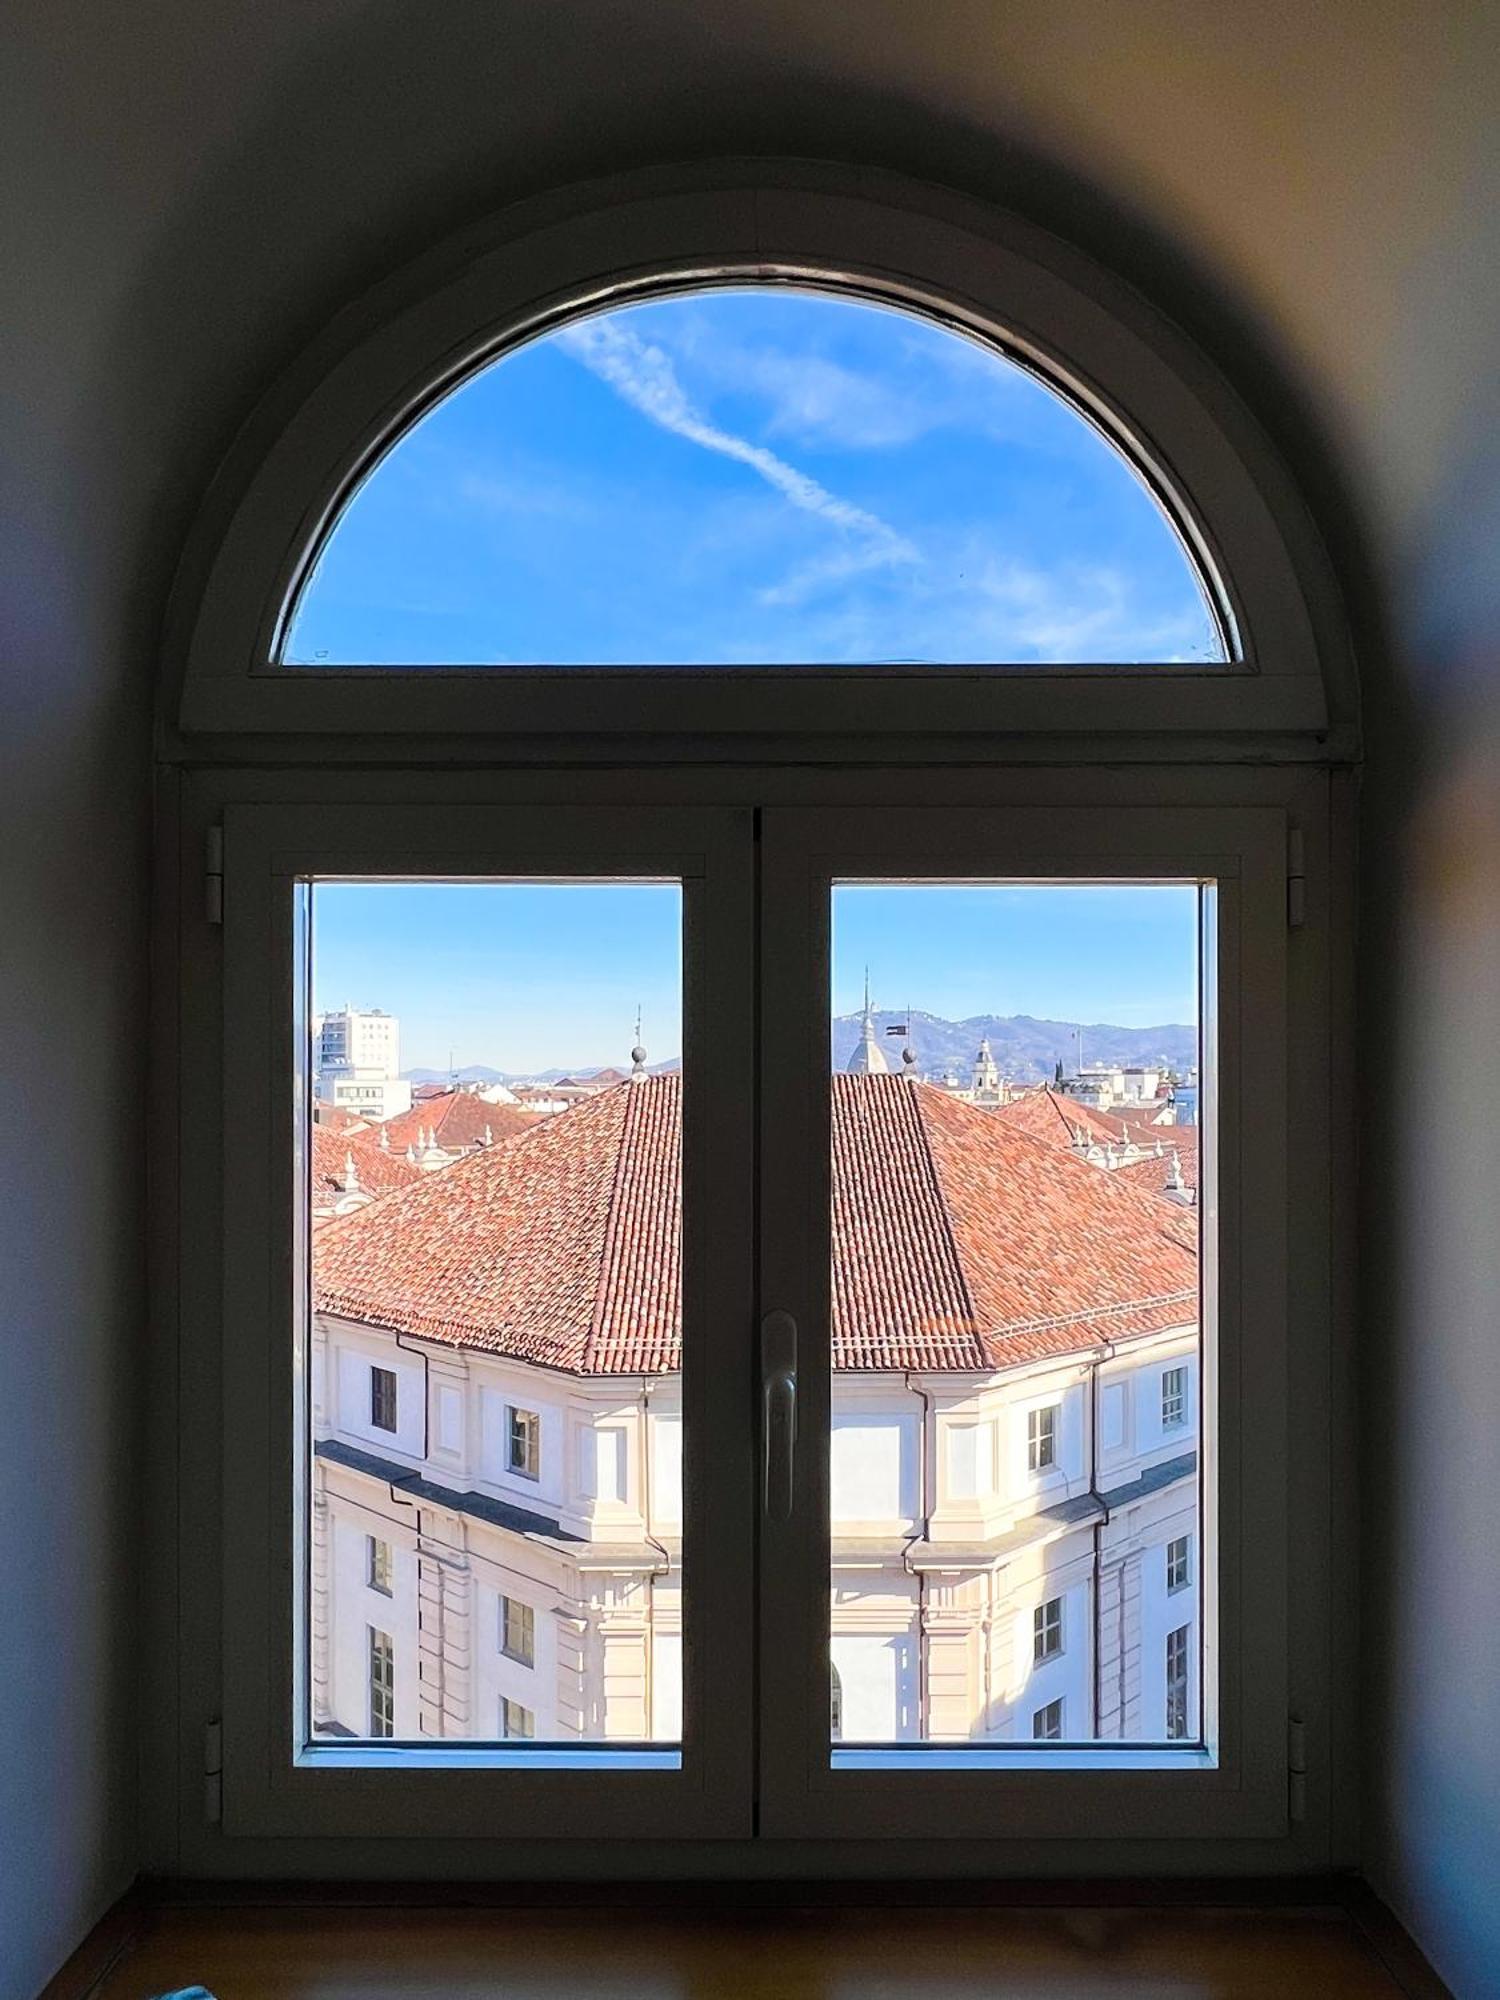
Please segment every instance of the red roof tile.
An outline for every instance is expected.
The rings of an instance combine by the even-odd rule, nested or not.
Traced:
[[[1069,1145],[1080,1130],[1090,1140],[1118,1143],[1123,1135],[1123,1121],[1099,1112],[1080,1101],[1045,1085],[995,1108],[993,1115],[1015,1128],[1055,1144]]]
[[[312,1151],[311,1170],[314,1208],[348,1190],[347,1165],[352,1157],[358,1186],[372,1195],[380,1195],[421,1178],[421,1170],[397,1152],[388,1152],[379,1145],[377,1135],[361,1125],[351,1130],[336,1130],[317,1123],[312,1127]]]
[[[386,1121],[385,1128],[391,1149],[404,1152],[410,1144],[420,1144],[419,1134],[431,1133],[438,1146],[451,1152],[512,1137],[534,1125],[537,1115],[514,1105],[488,1103],[472,1091],[448,1090],[414,1103],[411,1109]]]
[[[936,1089],[898,1077],[833,1077],[834,1364],[843,1369],[994,1369],[1190,1322],[1197,1316],[1196,1220],[1189,1214]],[[642,1373],[676,1368],[679,1344],[680,1078],[670,1074],[606,1090],[523,1134],[325,1227],[315,1246],[315,1294],[320,1311],[585,1373]]]

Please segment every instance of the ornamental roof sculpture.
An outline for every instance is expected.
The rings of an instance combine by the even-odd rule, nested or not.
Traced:
[[[836,1075],[832,1077],[834,1365],[847,1370],[941,1369],[986,1372],[1192,1323],[1197,1313],[1196,1226],[1189,1212],[925,1084],[892,1075]],[[322,1228],[315,1243],[314,1295],[319,1311],[439,1342],[497,1353],[584,1375],[658,1373],[680,1366],[681,1078],[666,1073],[604,1091],[526,1132]]]

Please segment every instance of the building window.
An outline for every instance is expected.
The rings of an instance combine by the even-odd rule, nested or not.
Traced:
[[[387,1633],[370,1626],[368,1633],[369,1736],[376,1739],[388,1739],[394,1736],[394,1656],[392,1640]]]
[[[502,1654],[528,1668],[535,1665],[535,1624],[534,1607],[510,1596],[502,1596],[500,1602],[500,1642]]]
[[[1033,1664],[1039,1664],[1059,1656],[1063,1650],[1063,1599],[1056,1597],[1035,1608],[1033,1615]]]
[[[1182,1427],[1186,1420],[1187,1370],[1185,1366],[1176,1366],[1163,1372],[1161,1383],[1161,1422],[1164,1430]]]
[[[1035,1711],[1033,1717],[1032,1735],[1035,1740],[1061,1740],[1063,1736],[1063,1700],[1059,1697]]]
[[[1169,1740],[1182,1740],[1188,1737],[1188,1647],[1190,1627],[1182,1626],[1167,1634],[1165,1650],[1166,1666],[1166,1735]]]
[[[508,1698],[502,1698],[500,1706],[500,1732],[503,1739],[532,1739],[535,1735],[535,1719],[533,1711]]]
[[[1190,1537],[1185,1535],[1171,1541],[1166,1547],[1166,1587],[1169,1594],[1174,1594],[1187,1588],[1191,1582]]]
[[[367,1539],[367,1583],[369,1588],[387,1596],[393,1595],[393,1554],[390,1544],[370,1534]]]
[[[370,1420],[372,1427],[394,1434],[397,1429],[397,1377],[393,1371],[372,1366],[370,1373]]]
[[[507,1469],[512,1473],[531,1479],[539,1478],[540,1446],[540,1418],[536,1412],[512,1406],[508,1410],[507,1437]]]
[[[1056,1463],[1058,1405],[1053,1404],[1029,1412],[1027,1419],[1027,1455],[1028,1469],[1033,1473],[1053,1467]]]
[[[843,1705],[841,1677],[836,1665],[830,1663],[830,1736],[833,1741],[841,1740],[843,1732]]]

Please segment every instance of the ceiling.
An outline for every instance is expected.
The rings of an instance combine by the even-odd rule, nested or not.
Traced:
[[[54,656],[150,647],[175,552],[209,472],[256,395],[340,303],[453,228],[525,190],[642,161],[760,150],[881,163],[1008,201],[1102,253],[1180,317],[1233,371],[1292,452],[1336,542],[1358,518],[1408,636],[1497,610],[1485,561],[1500,508],[1500,166],[1493,107],[1500,95],[1500,8],[1451,0],[1130,0],[863,0],[843,6],[781,0],[445,0],[442,6],[378,0],[14,1],[0,61],[6,288],[3,528],[27,556],[28,588],[2,601],[8,644]],[[1341,481],[1354,514],[1326,503]]]

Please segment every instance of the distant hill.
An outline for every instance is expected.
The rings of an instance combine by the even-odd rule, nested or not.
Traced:
[[[980,1041],[987,1036],[1002,1075],[1027,1084],[1050,1080],[1059,1059],[1070,1073],[1078,1060],[1078,1023],[1038,1019],[1034,1017],[981,1015],[957,1022],[916,1010],[911,1013],[911,1040],[918,1074],[937,1077],[950,1069],[966,1082]],[[1083,1061],[1130,1065],[1159,1065],[1181,1073],[1197,1066],[1197,1030],[1190,1025],[1168,1024],[1136,1029],[1094,1022],[1082,1025]],[[503,1071],[474,1063],[451,1072],[457,1083],[554,1084],[566,1077],[581,1082],[606,1073],[622,1074],[621,1066],[556,1067],[532,1072]],[[831,1025],[831,1067],[842,1069],[860,1038],[862,1014],[835,1017]],[[879,1041],[893,1069],[901,1067],[902,1039],[885,1034],[887,1027],[905,1024],[906,1012],[877,1010],[874,1015]],[[403,1074],[411,1083],[448,1083],[449,1071],[417,1067]],[[652,1074],[678,1070],[680,1057],[649,1065]]]
[[[939,1076],[950,1069],[966,1082],[980,1041],[987,1037],[1000,1073],[1015,1081],[1035,1083],[1051,1079],[1059,1059],[1070,1074],[1077,1062],[1079,1024],[1024,1016],[1004,1017],[983,1015],[955,1022],[913,1009],[910,1039],[919,1075]],[[1197,1029],[1186,1024],[1168,1024],[1137,1029],[1099,1023],[1082,1024],[1083,1062],[1149,1066],[1157,1064],[1181,1072],[1197,1066]],[[860,1038],[863,1014],[851,1014],[832,1020],[831,1066],[842,1070]],[[894,1069],[901,1067],[902,1038],[886,1035],[886,1028],[906,1024],[906,1012],[876,1010],[873,1016],[881,1046]]]

